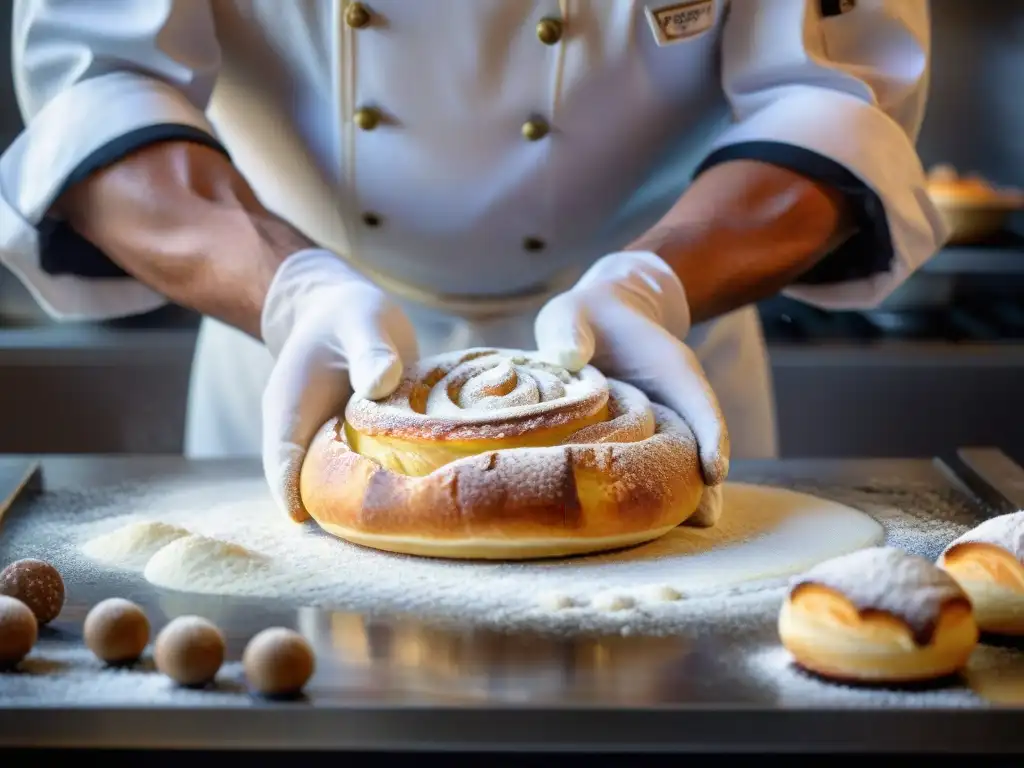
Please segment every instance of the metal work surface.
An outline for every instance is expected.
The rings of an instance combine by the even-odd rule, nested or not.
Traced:
[[[774,623],[777,603],[743,621],[704,622],[687,636],[557,636],[516,634],[407,617],[356,615],[265,600],[214,597],[161,591],[139,578],[100,571],[94,574],[65,573],[69,599],[59,619],[41,632],[40,643],[18,672],[0,676],[0,746],[275,749],[279,748],[667,751],[839,750],[1024,751],[1020,708],[1003,698],[994,707],[970,680],[960,678],[913,689],[860,689],[831,685],[792,668],[781,656]],[[969,491],[941,462],[921,460],[736,462],[731,479],[798,489],[870,510],[897,508],[919,519],[972,526],[998,510]],[[155,632],[174,615],[201,614],[218,623],[229,639],[228,662],[210,690],[177,690],[145,660],[134,669],[106,670],[81,646],[81,624],[90,606],[112,595],[131,598],[146,608]],[[0,474],[27,488],[2,516],[0,563],[45,553],[45,542],[27,542],[15,535],[21,520],[43,514],[65,495],[102,505],[106,496],[169,478],[180,481],[259,475],[257,462],[191,462],[178,458],[42,458],[42,491],[15,468]],[[297,628],[314,644],[318,668],[301,701],[268,702],[247,693],[238,660],[249,637],[271,624]],[[1024,680],[1024,650],[991,642],[984,651],[992,674]],[[986,454],[973,455],[974,485],[984,481]],[[933,538],[920,553],[934,558],[943,545]]]

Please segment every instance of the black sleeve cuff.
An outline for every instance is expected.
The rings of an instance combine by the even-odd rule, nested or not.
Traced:
[[[101,278],[128,277],[127,273],[114,263],[100,250],[64,222],[53,218],[45,218],[38,227],[40,268],[50,275],[72,275],[84,278]],[[192,126],[176,124],[164,124],[144,127],[120,136],[99,148],[81,162],[66,179],[54,199],[76,183],[147,146],[168,141],[187,141],[204,145],[228,155],[221,144],[206,132]]]
[[[833,160],[805,148],[780,142],[754,141],[725,146],[709,155],[696,170],[695,177],[715,165],[734,160],[755,160],[781,167],[839,190],[845,197],[856,226],[854,235],[801,276],[796,282],[811,285],[833,284],[862,279],[890,270],[894,255],[890,231],[884,207],[878,195],[845,167]]]

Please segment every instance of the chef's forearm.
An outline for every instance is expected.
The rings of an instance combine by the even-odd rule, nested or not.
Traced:
[[[715,166],[699,176],[677,203],[655,226],[628,247],[632,250],[654,251],[668,262],[681,278],[687,293],[693,322],[701,322],[772,296],[815,265],[849,230],[841,194],[787,170],[755,161],[735,161]]]
[[[259,338],[261,312],[268,288],[280,262],[290,254],[313,245],[306,237],[262,206],[242,176],[222,153],[196,143],[170,142],[145,148],[73,186],[55,203],[54,212],[129,274],[174,302],[219,319]]]

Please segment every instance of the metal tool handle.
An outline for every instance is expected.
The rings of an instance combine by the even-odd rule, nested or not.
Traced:
[[[957,450],[958,461],[957,474],[970,489],[983,501],[1004,514],[1024,510],[1024,469],[999,449],[991,448],[962,448]]]
[[[0,525],[5,514],[23,494],[42,491],[42,469],[39,461],[22,459],[0,459]]]

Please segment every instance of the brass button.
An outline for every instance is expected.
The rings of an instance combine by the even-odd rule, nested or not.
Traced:
[[[549,126],[545,121],[539,118],[532,118],[522,125],[522,134],[525,139],[529,141],[536,141],[545,137],[549,132]]]
[[[546,243],[541,239],[533,236],[524,238],[523,247],[527,252],[538,252],[542,250],[546,247]]]
[[[372,228],[379,227],[382,223],[379,215],[372,212],[364,212],[362,215],[362,219],[365,225]]]
[[[354,121],[359,128],[366,131],[372,131],[381,123],[381,115],[378,109],[371,107],[365,107],[357,110],[354,115]]]
[[[356,2],[348,6],[345,13],[345,22],[350,28],[360,29],[369,25],[371,20],[371,15],[366,6],[361,3]]]
[[[544,18],[536,25],[536,33],[538,38],[543,44],[551,46],[557,43],[561,40],[563,32],[563,26],[560,20],[552,18]]]

